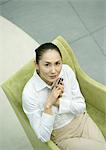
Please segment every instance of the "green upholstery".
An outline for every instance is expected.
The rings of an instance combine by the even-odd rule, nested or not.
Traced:
[[[86,74],[84,72],[80,67],[71,48],[68,44],[63,38],[64,37],[59,36],[52,42],[54,43],[59,47],[62,53],[63,57],[63,63],[70,65],[76,74],[76,76],[80,85],[81,90],[86,100],[87,106],[87,110],[90,115],[94,120],[97,124],[103,133],[106,139],[106,87],[103,85],[97,82],[92,79]],[[33,149],[42,150],[51,150],[49,149],[55,150],[59,150],[59,149],[52,141],[46,142],[48,143],[43,143],[39,140],[37,138],[33,130],[30,125],[28,120],[22,109],[22,101],[21,96],[22,98],[22,92],[23,88],[28,80],[30,79],[34,71],[34,67],[33,58],[29,63],[24,66],[20,70],[1,85],[1,86],[8,98],[10,103],[12,106],[16,114],[26,133],[33,147]]]

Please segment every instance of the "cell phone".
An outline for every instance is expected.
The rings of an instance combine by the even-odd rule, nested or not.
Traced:
[[[60,78],[58,82],[58,85],[62,80],[63,82],[63,78]]]
[[[61,83],[59,82],[64,80],[63,79],[63,78],[60,78],[57,84]],[[52,87],[52,89],[56,86],[56,82]]]

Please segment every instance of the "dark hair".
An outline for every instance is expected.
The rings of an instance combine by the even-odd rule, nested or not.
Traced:
[[[59,53],[61,58],[62,58],[62,55],[59,49],[55,44],[51,43],[43,43],[45,44],[41,44],[36,50],[35,48],[36,60],[37,65],[39,63],[39,59],[40,61],[42,56],[47,50],[51,49],[49,50],[54,50],[58,52]]]

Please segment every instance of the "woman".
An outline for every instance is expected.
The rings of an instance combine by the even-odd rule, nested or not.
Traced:
[[[35,51],[36,55],[36,63],[35,61],[36,70],[33,76],[27,83],[24,88],[22,97],[23,103],[23,109],[27,116],[29,120],[31,125],[39,139],[43,142],[47,142],[51,139],[56,143],[61,150],[89,150],[87,149],[94,150],[104,150],[106,147],[105,140],[100,130],[89,116],[86,111],[86,106],[84,98],[81,93],[79,86],[74,73],[68,65],[62,64],[62,56],[60,51],[58,47],[51,43],[44,43],[38,47]]]

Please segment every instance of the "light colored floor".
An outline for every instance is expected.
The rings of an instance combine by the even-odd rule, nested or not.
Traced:
[[[59,35],[61,35],[67,40],[74,51],[82,68],[94,79],[102,84],[106,85],[106,42],[106,0],[52,0],[0,0],[0,14],[15,24],[22,29],[38,42],[41,43],[53,40],[53,39]],[[6,97],[0,88],[0,150],[14,150],[14,145],[16,150],[32,150],[31,146],[23,130]],[[14,58],[15,54],[14,50],[10,50],[6,49],[9,51],[5,51],[0,50],[0,81],[1,83],[11,75],[11,71],[13,74],[17,69],[21,67],[22,63],[27,62],[33,54],[32,50],[25,54],[25,51],[22,51],[17,54],[17,59]],[[21,38],[17,36],[17,41]]]
[[[1,84],[6,80],[27,62],[33,57],[34,57],[33,50],[33,49],[39,45],[37,42],[36,42],[31,38],[24,32],[18,28],[13,24],[6,19],[0,16],[0,29],[2,28],[2,30],[0,30],[0,34],[2,37],[0,36],[0,84]],[[0,150],[8,150],[6,149],[13,150],[32,150],[32,147],[29,141],[28,140],[26,135],[11,106],[9,103],[8,99],[6,97],[1,88],[0,89]],[[17,38],[17,37],[19,37],[18,41]]]

